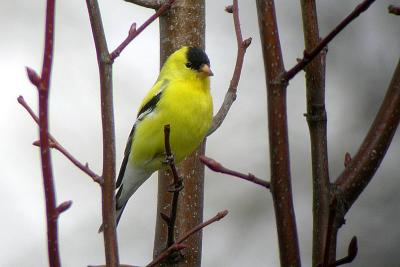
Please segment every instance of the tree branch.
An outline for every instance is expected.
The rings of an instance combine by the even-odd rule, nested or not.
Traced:
[[[161,5],[162,0],[124,0],[127,2],[131,3],[144,7],[152,9],[158,9]]]
[[[202,229],[207,226],[215,222],[220,220],[225,217],[228,213],[228,212],[229,211],[225,210],[220,212],[212,218],[198,225],[187,232],[181,237],[173,244],[170,246],[163,252],[156,257],[152,262],[145,266],[148,267],[152,267],[168,258],[172,253],[176,251],[180,251],[182,249],[187,247],[181,244],[194,234]]]
[[[322,51],[336,36],[339,33],[356,18],[370,7],[371,4],[375,2],[375,0],[365,0],[355,8],[343,21],[339,23],[337,27],[332,30],[325,38],[321,40],[317,46],[310,52],[304,51],[304,57],[297,64],[288,71],[283,73],[277,80],[276,82],[283,82],[285,83],[291,80],[296,74],[302,70]]]
[[[256,0],[261,42],[262,46],[267,87],[268,115],[269,142],[271,174],[271,191],[273,198],[278,236],[281,266],[285,267],[289,266],[294,267],[301,266],[297,233],[295,215],[293,204],[291,182],[289,149],[287,119],[287,112],[286,101],[287,83],[278,83],[274,81],[284,72],[284,67],[275,10],[274,0]]]
[[[218,162],[211,158],[210,158],[203,155],[199,157],[202,163],[203,162],[207,167],[216,172],[218,172],[226,174],[243,179],[248,181],[259,185],[268,189],[270,189],[270,183],[261,179],[250,173],[246,175],[246,174],[241,173],[227,168],[222,165]]]
[[[89,168],[88,164],[83,164],[80,162],[73,156],[49,133],[49,141],[50,139],[49,146],[51,148],[53,148],[59,151],[77,167],[82,171],[92,178],[94,182],[100,183],[101,185],[103,181],[102,178]],[[19,96],[17,99],[18,101],[25,109],[36,123],[39,124],[39,119],[30,107],[26,102],[22,96]],[[40,146],[40,142],[34,142],[34,145]]]
[[[175,225],[177,214],[179,194],[183,188],[182,181],[179,176],[174,162],[174,156],[173,156],[170,144],[170,124],[164,126],[164,133],[165,141],[164,139],[165,146],[166,158],[166,162],[169,166],[173,175],[173,182],[172,187],[173,187],[170,191],[173,195],[171,202],[171,208],[169,217],[165,213],[161,213],[162,218],[166,221],[168,229],[167,247],[171,246],[175,242],[174,239]]]
[[[132,24],[127,37],[110,55],[110,60],[113,60],[118,57],[125,47],[134,39],[155,20],[164,13],[168,10],[175,1],[176,0],[168,0],[159,7],[155,14],[154,14],[143,23],[140,27],[136,29],[136,23]]]
[[[225,96],[224,101],[221,106],[219,110],[213,119],[212,124],[207,135],[210,135],[218,129],[224,120],[237,96],[237,89],[241,74],[245,54],[247,49],[251,43],[252,38],[249,38],[243,41],[240,24],[238,2],[237,0],[233,0],[233,5],[226,7],[226,11],[229,13],[233,13],[233,17],[235,30],[237,41],[237,53],[236,62],[232,78],[228,89]]]
[[[313,199],[313,266],[322,261],[324,253],[325,237],[327,232],[329,209],[329,171],[327,141],[327,117],[325,107],[325,65],[326,53],[319,53],[313,61],[305,68],[306,76],[307,113],[305,114],[309,128],[311,145],[312,171]],[[312,49],[317,46],[320,40],[316,5],[315,0],[301,0],[301,5],[305,46],[306,53],[309,54]]]
[[[389,13],[395,15],[400,15],[400,6],[390,5],[389,4],[388,11]]]
[[[400,118],[400,61],[399,61],[385,97],[377,114],[359,150],[352,159],[343,172],[336,180],[335,185],[338,190],[336,195],[338,202],[343,202],[344,214],[349,210],[352,205],[371,180],[384,157],[399,124]]]
[[[105,247],[106,266],[110,267],[119,267],[119,262],[117,240],[115,225],[115,201],[114,197],[115,185],[115,142],[114,123],[113,106],[112,83],[112,66],[102,23],[101,16],[97,0],[86,0],[94,40],[96,49],[100,80],[101,104],[103,143],[103,171],[102,175],[104,182],[102,185],[102,205],[103,225],[104,227],[103,232]]]
[[[47,229],[47,242],[49,265],[53,267],[61,267],[58,243],[58,229],[57,220],[61,212],[65,211],[68,207],[58,208],[56,202],[56,196],[52,168],[52,164],[50,150],[48,129],[49,129],[48,100],[50,88],[50,83],[52,67],[52,63],[54,50],[54,32],[55,10],[55,0],[47,0],[46,10],[44,52],[41,76],[38,75],[34,70],[27,68],[28,79],[37,87],[39,96],[39,117],[37,120],[39,127],[41,164],[42,170],[46,209]]]

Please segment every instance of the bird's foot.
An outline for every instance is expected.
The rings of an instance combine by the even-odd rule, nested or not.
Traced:
[[[161,162],[164,164],[169,166],[170,165],[174,164],[174,155],[172,154],[170,155],[165,155],[165,157],[163,161]]]
[[[183,184],[183,181],[180,177],[180,179],[173,183],[169,186],[168,192],[174,193],[175,192],[179,192],[184,188]]]

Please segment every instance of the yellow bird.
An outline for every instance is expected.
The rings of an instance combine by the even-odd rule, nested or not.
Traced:
[[[116,224],[120,220],[122,213],[129,199],[142,184],[156,171],[163,168],[165,159],[164,126],[170,124],[170,146],[177,164],[196,149],[205,137],[211,125],[213,112],[212,98],[210,92],[210,81],[209,76],[213,75],[208,57],[203,50],[193,47],[184,46],[169,56],[162,68],[158,78],[153,86],[144,98],[140,106],[136,121],[133,126],[128,139],[122,163],[116,185],[118,191],[116,195]]]

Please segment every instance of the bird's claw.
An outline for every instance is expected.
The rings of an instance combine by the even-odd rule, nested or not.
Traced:
[[[163,164],[168,165],[174,164],[174,155],[172,154],[170,155],[165,155],[165,158],[162,162]]]
[[[180,192],[184,187],[182,181],[182,179],[179,179],[175,184],[175,182],[170,185],[168,191],[169,192],[173,193],[176,192]]]

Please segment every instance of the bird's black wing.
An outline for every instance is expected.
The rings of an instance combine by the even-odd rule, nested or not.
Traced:
[[[117,179],[116,188],[118,188],[121,186],[124,175],[128,161],[136,126],[137,123],[142,120],[149,114],[154,110],[161,97],[163,91],[166,87],[169,81],[168,80],[164,80],[161,85],[160,88],[159,92],[155,95],[146,103],[143,106],[139,111],[137,116],[137,120],[133,126],[133,127],[128,138],[124,154],[124,158],[122,162],[118,177]]]

